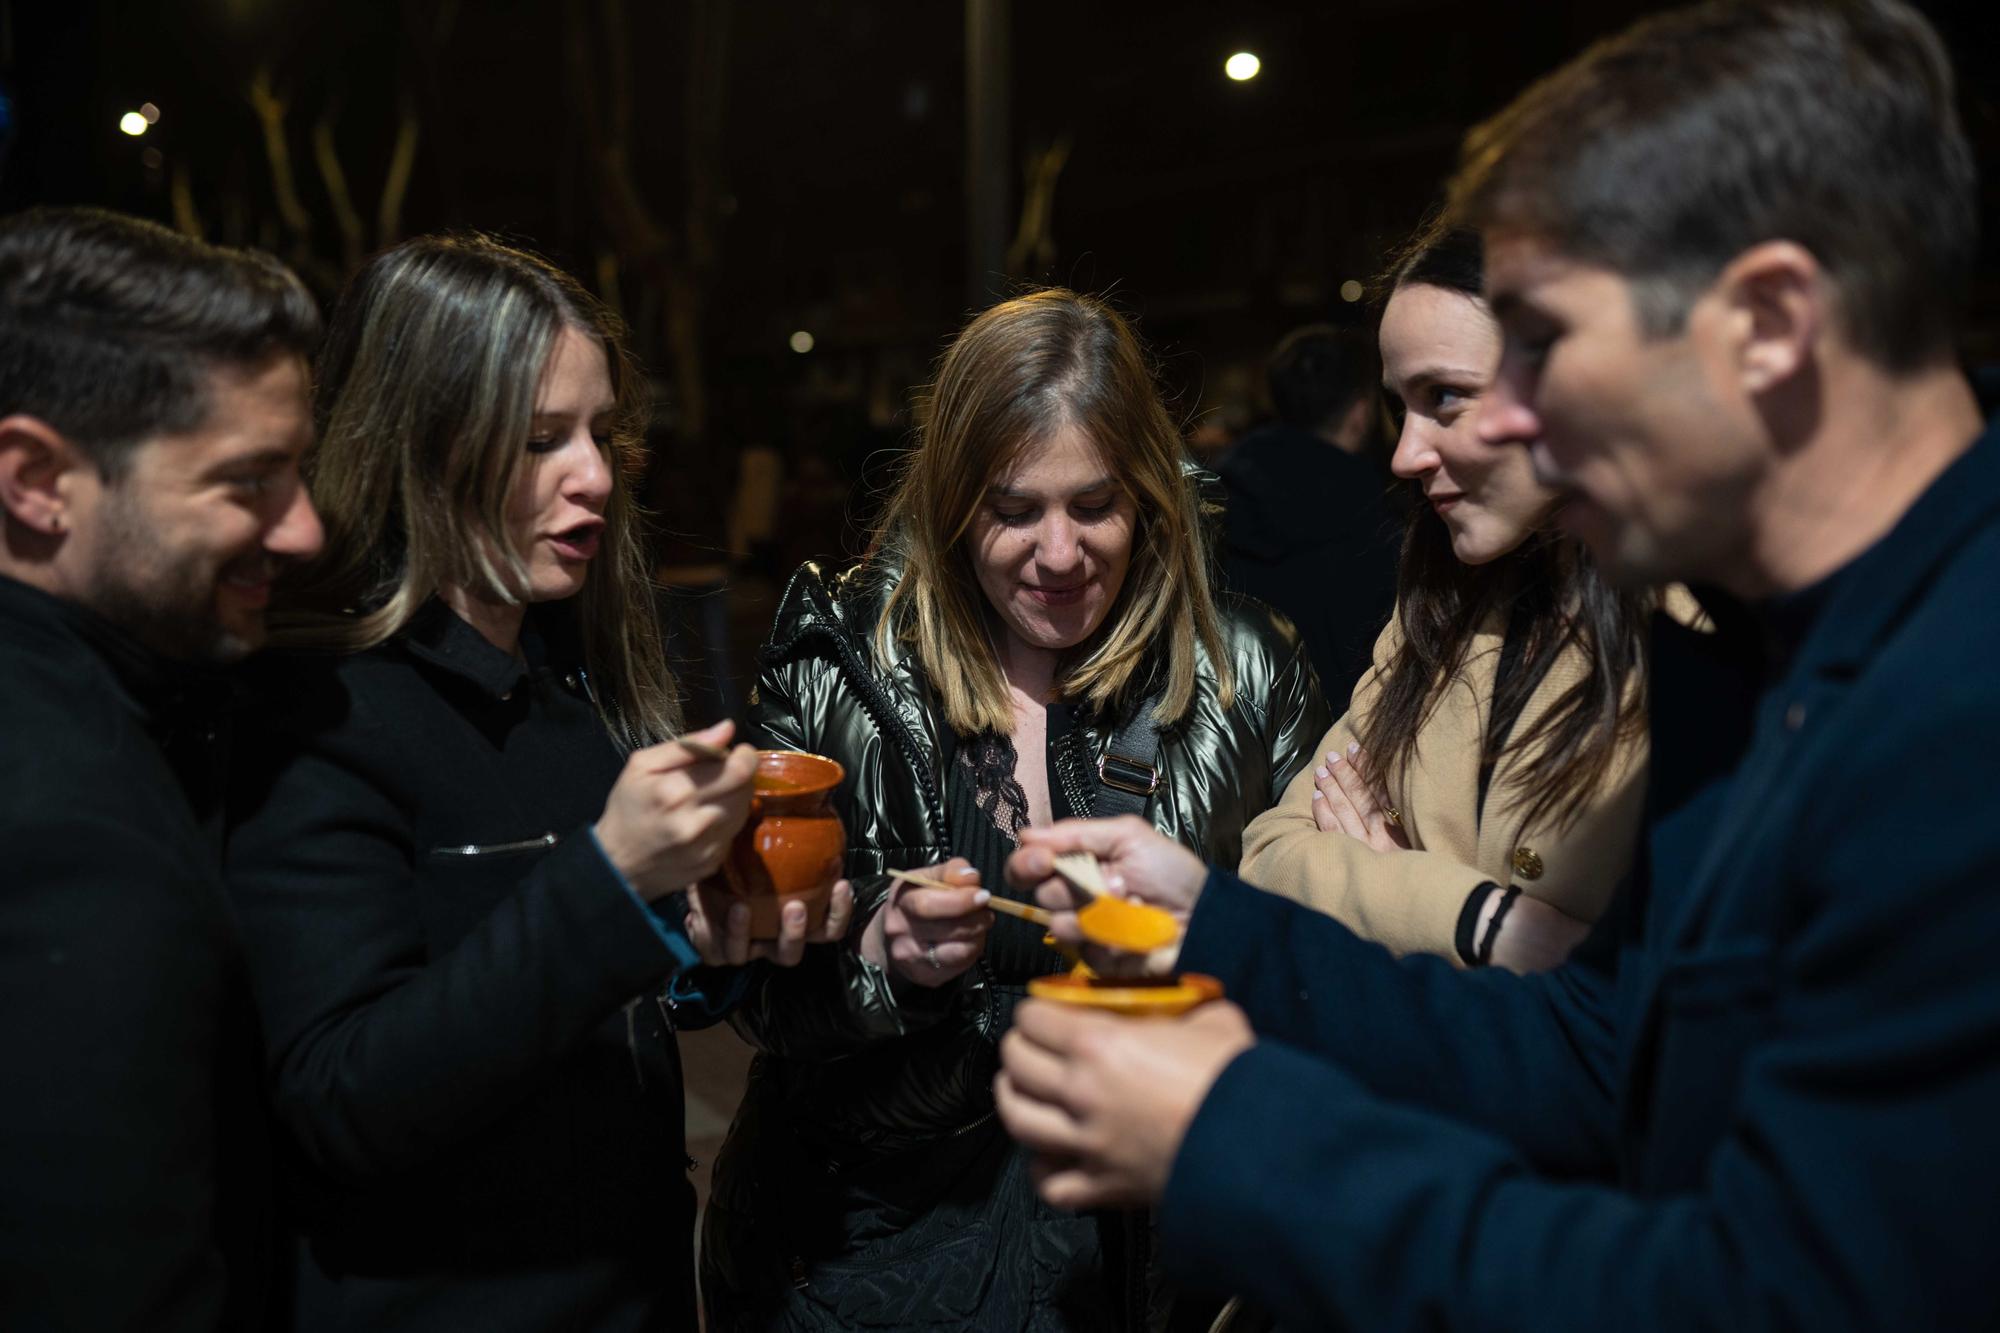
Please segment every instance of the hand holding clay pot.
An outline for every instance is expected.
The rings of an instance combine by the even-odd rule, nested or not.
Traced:
[[[762,959],[781,967],[793,967],[803,960],[806,945],[842,941],[853,913],[852,887],[845,878],[835,883],[821,925],[809,933],[806,903],[796,899],[781,905],[779,932],[774,940],[752,940],[750,934],[751,906],[727,889],[717,878],[697,886],[689,895],[685,931],[705,964],[712,966],[739,966]]]
[[[608,860],[648,902],[684,888],[714,873],[749,811],[758,753],[748,746],[737,746],[722,760],[706,758],[676,740],[632,752],[594,829]],[[735,729],[726,720],[693,735],[693,739],[715,749],[727,744]]]
[[[1195,1113],[1226,1066],[1255,1042],[1243,1012],[1225,1000],[1202,1004],[1178,1017],[1137,1021],[1078,1006],[1031,998],[1017,1009],[1014,1026],[1001,1042],[1002,1070],[995,1083],[996,1105],[1005,1128],[1036,1155],[1033,1171],[1040,1194],[1049,1204],[1067,1209],[1141,1206],[1158,1201]]]
[[[729,889],[748,907],[748,937],[753,940],[779,939],[784,906],[797,901],[806,911],[806,933],[815,940],[824,934],[832,891],[840,877],[846,846],[845,830],[832,804],[833,795],[844,777],[844,768],[834,760],[801,752],[758,750],[748,819],[730,845],[721,869]]]

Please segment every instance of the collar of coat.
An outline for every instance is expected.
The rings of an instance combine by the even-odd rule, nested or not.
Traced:
[[[530,608],[522,623],[520,655],[509,654],[495,646],[439,598],[432,598],[411,619],[399,635],[412,657],[468,683],[493,700],[505,699],[533,675],[548,668],[573,628],[573,618],[564,610],[546,606]]]
[[[1938,476],[1885,537],[1831,577],[1838,580],[1797,654],[1798,667],[1822,675],[1838,676],[1858,670],[1922,598],[1935,574],[1979,528],[2000,517],[2000,417],[1996,417],[1972,446]]]
[[[238,696],[234,674],[223,666],[170,659],[146,647],[113,622],[81,604],[0,575],[0,618],[66,640],[103,663],[125,702],[154,735],[185,725],[195,725],[232,707]]]

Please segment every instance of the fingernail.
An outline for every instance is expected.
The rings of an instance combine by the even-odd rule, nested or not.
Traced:
[[[1314,777],[1321,780],[1326,779],[1329,775],[1328,769],[1324,766],[1319,766],[1314,771]]]
[[[1337,766],[1343,762],[1342,756],[1336,754],[1330,757],[1329,767]]]
[[[1323,793],[1316,789],[1312,792],[1310,800],[1314,801],[1320,801],[1324,799]],[[1323,772],[1319,776],[1325,776]]]
[[[989,891],[981,889],[976,892],[974,899],[975,907],[984,907],[991,899],[991,895]]]
[[[1338,761],[1339,757],[1338,751],[1329,750],[1326,755],[1326,760],[1330,763]]]
[[[1358,742],[1351,742],[1347,748],[1347,753],[1350,757],[1354,755],[1358,752],[1359,748]]]

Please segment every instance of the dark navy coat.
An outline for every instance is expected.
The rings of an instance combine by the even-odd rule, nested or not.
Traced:
[[[1266,1039],[1227,1068],[1198,1113],[1174,1167],[1160,1215],[1166,1265],[1251,1294],[1292,1328],[1617,1329],[1992,1329],[2000,1321],[2000,789],[2000,441],[1990,429],[1881,540],[1825,585],[1701,646],[1663,640],[1656,675],[1649,850],[1639,878],[1571,964],[1539,977],[1457,973],[1435,959],[1393,960],[1328,919],[1215,874],[1192,920],[1183,965],[1220,975]]]

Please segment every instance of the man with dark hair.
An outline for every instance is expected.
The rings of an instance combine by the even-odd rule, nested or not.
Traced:
[[[1374,415],[1378,362],[1371,335],[1321,324],[1297,328],[1280,342],[1267,365],[1268,385],[1277,419],[1253,431],[1225,456],[1218,470],[1228,494],[1224,514],[1224,574],[1229,587],[1275,606],[1297,625],[1326,697],[1338,707],[1368,664],[1370,648],[1392,609],[1399,532],[1388,501],[1391,479],[1374,444],[1378,435]]]
[[[0,1064],[10,1072],[0,1116],[0,1324],[11,1329],[205,1329],[255,1326],[264,1179],[256,1041],[217,857],[220,721],[212,669],[259,646],[272,579],[285,562],[314,554],[322,536],[298,473],[311,434],[305,365],[320,325],[312,298],[275,260],[208,246],[132,218],[85,210],[38,210],[0,221],[0,811],[7,870],[0,884]]]
[[[1546,80],[1473,137],[1453,197],[1487,239],[1487,291],[1506,332],[1499,382],[1480,404],[1482,435],[1497,447],[1530,447],[1539,472],[1569,496],[1561,519],[1618,578],[1702,581],[1716,630],[1655,641],[1647,849],[1611,914],[1568,965],[1548,975],[1457,974],[1435,959],[1393,961],[1328,920],[1253,890],[1126,825],[1027,832],[1014,877],[1044,879],[1053,853],[1088,845],[1131,892],[1193,908],[1177,965],[1219,975],[1239,1004],[1144,1028],[1031,1003],[1008,1039],[998,1104],[1012,1130],[1045,1154],[1044,1195],[1070,1207],[1159,1198],[1164,1263],[1253,1293],[1293,1327],[1987,1329],[2000,1326],[2000,1290],[1988,1269],[2000,1222],[2000,833],[1989,777],[1999,744],[2000,426],[1986,426],[1952,352],[1954,312],[1973,255],[1974,174],[1936,34],[1896,0],[1711,4],[1646,21]]]

